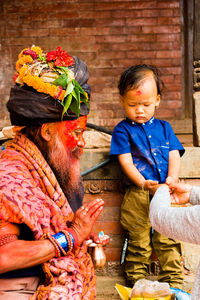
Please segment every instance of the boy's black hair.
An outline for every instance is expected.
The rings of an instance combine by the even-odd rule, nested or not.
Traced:
[[[154,78],[156,83],[157,89],[158,94],[161,95],[161,85],[163,88],[163,83],[160,78],[160,73],[158,69],[154,66],[145,64],[140,64],[142,65],[138,65],[132,66],[127,69],[122,73],[118,86],[119,92],[122,97],[128,90],[133,88],[137,88],[138,86],[139,81],[144,77],[144,73],[147,71],[152,71]]]

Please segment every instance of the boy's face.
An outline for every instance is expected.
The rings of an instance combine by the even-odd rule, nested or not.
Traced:
[[[152,76],[148,76],[141,80],[141,81],[138,88],[136,89],[131,89],[126,92],[124,96],[120,96],[120,100],[122,105],[124,106],[126,114],[127,117],[133,121],[139,123],[144,123],[151,119],[155,112],[155,108],[159,105],[160,101],[160,95],[157,94],[157,88],[155,80]]]

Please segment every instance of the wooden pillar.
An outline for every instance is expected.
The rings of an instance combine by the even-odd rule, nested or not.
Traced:
[[[193,140],[194,146],[200,147],[200,2],[199,0],[195,0],[194,3],[194,83],[193,104]]]

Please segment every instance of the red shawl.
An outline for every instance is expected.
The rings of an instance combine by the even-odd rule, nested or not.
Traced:
[[[66,198],[61,189],[52,171],[39,150],[32,142],[23,135],[18,134],[15,139],[8,144],[6,150],[2,151],[0,158],[0,219],[8,222],[20,224],[25,223],[32,231],[36,240],[39,240],[46,233],[54,234],[64,229],[67,230],[67,223],[71,222],[73,218],[73,213]],[[54,258],[42,265],[46,276],[46,281],[45,285],[40,285],[34,295],[31,299],[77,299],[92,300],[96,298],[96,278],[94,274],[94,270],[90,255],[87,252],[87,246],[84,244],[75,251],[70,252],[66,257]]]

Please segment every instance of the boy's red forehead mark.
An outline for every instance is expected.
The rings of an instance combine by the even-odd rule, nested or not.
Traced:
[[[135,94],[137,95],[141,95],[143,93],[139,90],[136,90]]]

